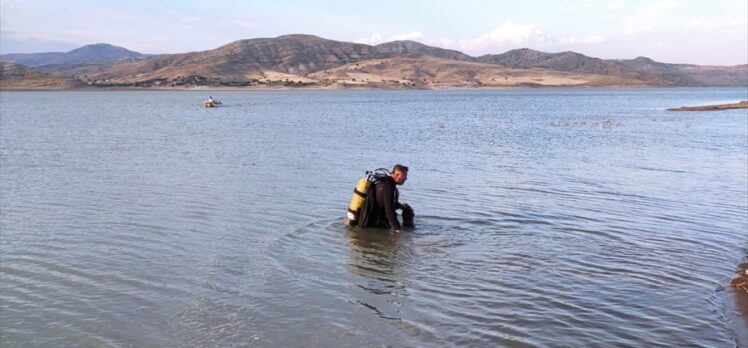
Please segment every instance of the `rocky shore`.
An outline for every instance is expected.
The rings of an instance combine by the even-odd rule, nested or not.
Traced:
[[[683,107],[671,108],[667,110],[671,111],[713,111],[733,109],[748,109],[748,101],[742,101],[738,103],[725,104],[715,105],[699,106]]]

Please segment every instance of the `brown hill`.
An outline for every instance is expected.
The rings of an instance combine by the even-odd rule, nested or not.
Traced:
[[[179,84],[197,81],[223,81],[239,85],[248,83],[253,80],[268,80],[279,76],[273,73],[290,74],[296,76],[372,59],[384,59],[396,57],[415,57],[430,56],[465,61],[469,61],[473,58],[458,51],[437,48],[410,41],[398,41],[375,46],[329,40],[309,35],[287,35],[272,39],[265,38],[236,41],[211,51],[161,56],[138,62],[118,65],[106,70],[99,69],[86,71],[92,80],[116,83],[137,83],[152,80],[164,80],[175,81]]]
[[[678,71],[673,65],[656,62],[648,58],[640,57],[633,60],[605,60],[598,58],[594,58],[573,52],[549,53],[531,50],[526,48],[509,51],[498,55],[485,55],[478,58],[479,61],[516,68],[542,68],[551,70],[602,75],[643,81],[646,85],[655,86],[699,86],[704,84]]]
[[[748,86],[748,64],[744,65],[730,66],[709,66],[687,65],[676,65],[676,69],[681,73],[705,85],[712,86]]]
[[[236,41],[213,50],[180,54],[164,55],[137,62],[117,64],[108,69],[102,70],[98,69],[86,71],[91,81],[103,85],[162,83],[172,85],[213,84],[246,85],[251,82],[266,78],[265,71],[297,75],[302,75],[310,72],[332,68],[354,62],[372,58],[374,50],[372,46],[328,40],[309,35],[287,35],[276,38],[262,38]]]
[[[417,42],[408,40],[406,41],[395,41],[381,44],[374,47],[375,52],[378,59],[399,57],[416,58],[427,56],[438,58],[472,62],[476,59],[459,51],[444,49],[427,45]]]
[[[369,60],[313,73],[308,75],[323,85],[331,85],[377,87],[391,88],[402,87],[439,88],[454,87],[506,87],[529,86],[642,86],[641,81],[613,78],[601,75],[553,71],[545,69],[515,69],[497,65],[453,60],[425,56],[417,58],[397,58]]]
[[[498,55],[487,55],[475,58],[458,51],[429,46],[413,41],[396,41],[375,46],[330,40],[310,35],[287,35],[274,38],[261,38],[236,41],[213,50],[157,56],[134,62],[80,66],[65,72],[95,86],[142,86],[146,87],[217,86],[338,85],[361,85],[359,77],[354,81],[350,74],[366,74],[351,71],[365,66],[373,70],[378,70],[377,62],[391,71],[377,71],[389,81],[401,81],[397,86],[420,87],[466,87],[500,85],[584,85],[607,86],[680,86],[723,85],[748,85],[745,67],[702,67],[659,63],[643,57],[631,60],[606,60],[590,57],[574,52],[548,53],[525,49],[514,50]],[[564,76],[561,80],[552,80],[559,76]],[[501,75],[511,70],[512,75]]]
[[[27,67],[17,64],[0,61],[0,89],[51,89],[74,88],[84,86],[81,82],[73,78],[62,75],[56,74],[43,73]]]

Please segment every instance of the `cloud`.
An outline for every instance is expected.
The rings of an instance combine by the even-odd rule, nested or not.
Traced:
[[[545,34],[537,27],[533,24],[515,24],[512,20],[507,20],[501,26],[497,27],[492,31],[476,38],[468,39],[462,39],[458,41],[458,46],[462,49],[470,51],[483,51],[504,46],[518,46],[527,45],[531,43],[543,43],[551,41],[551,37]]]
[[[480,55],[488,53],[496,53],[521,47],[532,47],[537,49],[562,50],[568,50],[570,46],[587,46],[604,43],[606,39],[600,34],[576,36],[571,36],[555,39],[533,24],[529,23],[517,23],[511,20],[507,20],[489,32],[472,38],[435,38],[429,37],[418,31],[409,32],[384,38],[380,32],[376,32],[369,36],[357,38],[353,42],[371,45],[400,40],[415,40],[437,47],[460,50],[466,53]]]
[[[370,45],[374,45],[378,44],[382,42],[382,36],[380,33],[376,32],[377,33],[374,33],[369,37],[358,38],[353,40],[356,43],[358,43]]]
[[[689,21],[686,27],[688,29],[707,32],[720,32],[733,29],[745,29],[747,22],[745,18],[741,19],[707,18],[699,18]]]
[[[619,57],[645,55],[657,60],[674,63],[713,64],[733,65],[748,62],[748,19],[746,15],[745,0],[741,2],[732,2],[733,6],[727,6],[699,11],[698,15],[687,12],[688,8],[681,6],[684,2],[670,1],[663,1],[640,8],[625,24],[626,28],[621,35],[612,39],[608,47],[611,52],[617,49]],[[743,11],[736,11],[736,7],[743,7]]]
[[[654,24],[648,23],[644,24],[640,24],[633,26],[629,27],[624,33],[626,35],[635,35],[645,33],[654,32],[655,28]]]
[[[397,41],[408,40],[420,40],[423,38],[423,34],[419,31],[415,31],[413,32],[400,34],[383,39],[382,35],[378,32],[374,33],[368,37],[364,37],[353,40],[356,43],[371,45],[376,45],[385,42]]]
[[[447,38],[429,38],[425,40],[428,45],[430,45],[440,47],[454,47],[456,43],[456,40],[451,39]]]
[[[605,42],[605,38],[600,35],[592,35],[579,38],[575,36],[561,38],[558,42],[561,44],[597,44]]]
[[[638,11],[638,15],[643,16],[654,16],[666,13],[681,4],[677,1],[671,0],[665,0],[667,1],[662,1],[651,4],[643,7]]]
[[[0,1],[0,11],[5,15],[9,12],[13,11],[17,11],[20,7],[18,6],[21,2],[21,0],[2,0],[4,1]]]
[[[192,29],[200,27],[206,28],[210,27],[215,28],[225,28],[235,26],[243,28],[257,28],[261,26],[256,23],[244,20],[219,18],[204,18],[196,16],[183,16],[177,20],[187,28]]]
[[[629,36],[641,34],[646,34],[654,32],[669,32],[682,29],[682,23],[679,15],[672,13],[683,3],[679,0],[663,0],[640,8],[625,23],[625,28],[623,31],[623,36]]]
[[[423,36],[421,32],[420,31],[416,31],[414,32],[401,34],[391,37],[386,40],[386,42],[392,41],[413,40],[418,40],[422,38]]]
[[[189,24],[198,23],[202,22],[202,19],[200,17],[194,16],[187,16],[183,17],[180,17],[178,21],[185,24]]]
[[[621,1],[619,2],[612,3],[607,6],[608,10],[615,11],[622,9],[625,5],[625,3]]]
[[[233,19],[235,20],[231,20],[231,23],[244,28],[255,28],[260,27],[260,25],[256,23],[243,20]]]

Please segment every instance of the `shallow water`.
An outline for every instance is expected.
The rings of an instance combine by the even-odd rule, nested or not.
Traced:
[[[731,291],[715,291],[715,284],[727,281],[748,247],[748,112],[744,110],[678,113],[664,111],[667,107],[748,100],[747,89],[576,89],[445,91],[358,91],[210,92],[226,106],[210,110],[199,107],[207,92],[0,92],[0,339],[3,347],[56,346],[328,346],[570,346],[691,346],[732,347],[740,344],[741,326]],[[402,163],[412,168],[400,198],[415,207],[417,228],[399,236],[380,230],[347,230],[341,221],[353,187],[365,170]]]

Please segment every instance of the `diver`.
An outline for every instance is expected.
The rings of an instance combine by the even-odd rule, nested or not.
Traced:
[[[345,221],[348,226],[357,225],[364,227],[392,228],[397,234],[401,233],[403,226],[409,228],[414,226],[414,213],[412,208],[407,204],[399,202],[399,191],[397,186],[405,183],[408,175],[408,167],[397,163],[390,173],[383,168],[374,172],[367,172],[367,176],[361,179],[354,192]],[[403,222],[401,226],[397,218],[396,210],[401,210]]]

